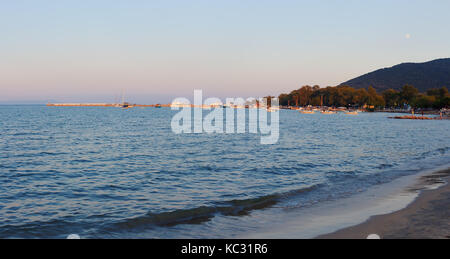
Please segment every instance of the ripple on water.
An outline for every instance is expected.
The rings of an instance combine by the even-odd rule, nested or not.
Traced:
[[[175,135],[170,131],[170,119],[175,112],[168,109],[137,109],[126,111],[113,108],[50,108],[43,106],[0,106],[2,140],[0,144],[0,189],[9,191],[0,195],[0,237],[65,237],[73,232],[85,237],[132,237],[149,228],[168,233],[165,237],[179,237],[186,233],[193,233],[201,228],[203,233],[226,235],[232,228],[217,223],[220,217],[229,217],[237,222],[248,216],[272,207],[305,207],[325,201],[349,196],[378,184],[388,182],[398,177],[450,163],[450,123],[415,123],[387,119],[388,115],[379,113],[365,113],[355,117],[313,115],[306,117],[292,111],[280,111],[280,141],[275,145],[259,145],[259,136],[251,134],[197,134]]]

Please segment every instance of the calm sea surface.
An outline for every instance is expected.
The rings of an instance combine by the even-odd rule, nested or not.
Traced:
[[[0,238],[64,238],[73,232],[87,238],[147,238],[234,237],[259,228],[269,220],[277,221],[277,216],[287,208],[299,210],[348,197],[377,185],[389,182],[399,177],[450,164],[450,121],[416,121],[387,119],[392,114],[366,113],[355,116],[341,114],[329,115],[318,114],[310,115],[284,110],[280,111],[280,141],[274,145],[260,145],[260,134],[173,134],[170,127],[171,118],[176,112],[166,108],[137,108],[125,110],[117,108],[92,107],[0,106]]]

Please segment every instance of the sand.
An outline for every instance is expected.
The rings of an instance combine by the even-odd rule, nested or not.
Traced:
[[[351,227],[343,229],[333,233],[320,236],[317,238],[334,239],[363,239],[367,238],[369,234],[377,234],[383,239],[445,239],[450,238],[450,185],[448,183],[450,179],[450,168],[424,177],[422,179],[422,185],[437,183],[441,182],[445,185],[433,190],[422,190],[418,198],[405,208],[399,211],[390,214],[374,216],[364,223]]]

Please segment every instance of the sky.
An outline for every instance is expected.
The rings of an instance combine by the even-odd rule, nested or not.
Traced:
[[[0,0],[0,103],[93,102],[115,102],[124,93],[127,101],[138,103],[168,103],[177,96],[192,99],[194,89],[202,89],[205,97],[255,97],[280,94],[307,85],[333,86],[371,71],[405,62],[420,62],[450,57],[449,11],[450,0],[394,0],[314,0],[309,1],[221,0],[200,1],[190,0],[145,1],[141,0],[94,0],[86,1],[64,0]]]

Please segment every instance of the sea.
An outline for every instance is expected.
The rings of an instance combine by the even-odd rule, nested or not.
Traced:
[[[230,134],[208,133],[174,134],[170,121],[177,112],[169,108],[63,107],[49,107],[42,105],[1,105],[0,110],[0,238],[65,238],[72,233],[84,238],[295,238],[309,238],[338,229],[353,211],[359,213],[388,191],[384,187],[406,177],[450,166],[450,120],[398,120],[387,118],[396,115],[391,113],[329,114],[304,114],[291,110],[279,110],[279,141],[271,145],[262,145],[259,134],[248,133]]]

